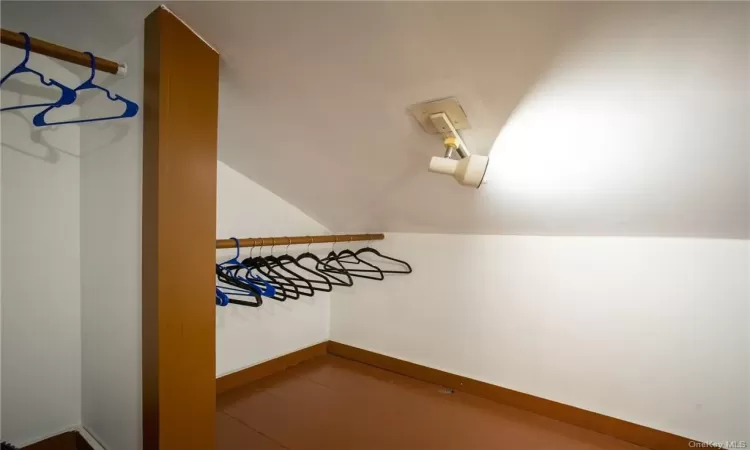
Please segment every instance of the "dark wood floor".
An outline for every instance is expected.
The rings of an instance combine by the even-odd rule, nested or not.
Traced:
[[[217,418],[218,450],[460,450],[483,449],[565,450],[638,450],[643,448],[634,445],[466,394],[445,392],[441,387],[333,356],[323,356],[247,386],[222,394],[217,401]]]
[[[69,431],[52,437],[28,446],[23,447],[23,450],[94,450],[89,443],[77,432],[73,431]]]

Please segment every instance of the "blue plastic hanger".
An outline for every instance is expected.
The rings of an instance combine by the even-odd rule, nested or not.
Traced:
[[[218,288],[220,287],[216,287],[216,305],[218,305],[224,307],[228,305],[229,303],[229,297]]]
[[[111,101],[124,103],[126,107],[125,112],[118,116],[114,116],[86,119],[80,119],[57,122],[46,122],[45,115],[52,110],[65,105],[56,103],[56,104],[49,106],[37,114],[33,118],[33,124],[38,126],[58,125],[76,123],[81,123],[128,118],[135,116],[139,109],[137,104],[117,94],[113,94],[107,89],[94,83],[93,81],[96,73],[95,58],[93,54],[89,52],[83,52],[91,58],[91,74],[89,78],[76,88],[74,90],[75,94],[83,90],[96,89],[105,92],[107,96]]]
[[[244,306],[257,307],[262,306],[262,300],[260,290],[257,286],[243,281],[231,275],[227,270],[223,269],[221,265],[216,264],[216,274],[218,281],[225,284],[227,286],[216,286],[216,304],[220,306],[225,306],[232,304]],[[253,297],[255,301],[240,300],[235,298],[236,296],[245,297]]]
[[[24,46],[25,54],[23,61],[19,64],[7,74],[0,79],[0,87],[4,84],[6,80],[15,75],[26,73],[31,73],[37,76],[45,86],[57,86],[61,91],[61,97],[55,102],[40,103],[27,105],[20,105],[3,108],[0,111],[6,111],[30,108],[57,105],[67,105],[72,103],[76,100],[76,95],[75,91],[66,86],[61,84],[53,79],[46,81],[44,75],[30,68],[26,64],[28,63],[30,55],[30,37],[25,33],[20,33],[24,38],[25,42]]]
[[[263,291],[262,291],[260,287],[250,282],[238,277],[230,270],[237,266],[227,267],[223,265],[228,263],[224,263],[220,264],[216,264],[216,274],[218,281],[223,283],[226,285],[221,286],[221,289],[235,295],[256,297],[259,301]],[[219,289],[218,284],[216,289]],[[218,296],[220,291],[217,291]]]
[[[230,273],[224,266],[238,260],[237,256],[221,264],[216,264],[216,274],[218,281],[228,285],[220,287],[216,285],[216,304],[223,307],[232,304],[244,306],[257,307],[262,306],[261,291],[259,287],[248,282],[244,282]],[[254,297],[255,301],[250,301],[240,300],[230,297],[230,295],[234,296],[249,297]],[[238,255],[239,253],[239,244],[237,241],[238,247]]]
[[[240,249],[239,240],[234,237],[229,238],[235,242],[235,247],[236,253],[234,257],[218,265],[227,276],[243,281],[241,278],[238,278],[234,275],[229,273],[227,266],[231,266],[250,269],[238,260],[240,253]],[[244,281],[246,283],[251,283],[255,288],[258,283],[262,283],[264,288],[260,293],[262,295],[268,297],[274,296],[276,292],[275,288],[265,280],[260,278],[245,276]]]
[[[251,302],[247,301],[234,299],[229,297],[229,294],[225,293],[217,286],[216,289],[216,305],[224,307],[230,304],[240,305],[241,306],[258,307],[262,305],[262,301],[259,294],[252,294],[245,292],[239,294],[240,295],[252,296],[255,297],[256,302]],[[239,295],[235,293],[229,293],[235,295]]]

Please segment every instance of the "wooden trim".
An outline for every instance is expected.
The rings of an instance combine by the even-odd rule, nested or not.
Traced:
[[[145,26],[143,155],[142,286],[142,340],[143,428],[144,450],[179,450],[190,449],[213,450],[215,446],[215,330],[214,279],[215,249],[219,55],[179,19],[166,9],[159,7],[147,17]]]
[[[328,343],[325,342],[296,351],[242,370],[222,376],[216,380],[216,388],[217,394],[221,394],[230,390],[283,371],[302,362],[327,354],[327,347]]]
[[[82,52],[68,48],[36,38],[30,37],[30,47],[32,52],[89,68],[91,67],[91,62],[90,57]],[[25,50],[25,39],[21,34],[4,29],[0,29],[0,43]],[[118,74],[122,67],[119,63],[95,56],[95,66],[96,70],[114,74]]]
[[[470,394],[490,399],[494,401],[607,435],[654,450],[688,449],[692,440],[669,433],[560,403],[468,378],[369,351],[329,340],[327,349],[330,354],[376,367],[427,382],[443,386]]]
[[[22,449],[26,450],[93,450],[90,444],[85,440],[81,434],[75,431],[69,431],[49,438],[39,442],[27,446]]]

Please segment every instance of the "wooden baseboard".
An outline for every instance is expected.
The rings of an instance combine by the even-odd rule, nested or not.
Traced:
[[[319,344],[309,347],[300,350],[262,363],[221,377],[217,379],[216,390],[218,395],[230,390],[282,371],[290,367],[315,357],[327,354],[327,341]]]
[[[676,450],[688,449],[692,440],[672,434],[575,407],[468,378],[336,342],[329,341],[327,349],[329,354],[366,364],[413,378],[485,398],[520,409],[607,435],[654,450]]]
[[[81,434],[75,431],[70,431],[57,435],[36,443],[24,447],[23,450],[93,450],[90,444],[85,440]]]

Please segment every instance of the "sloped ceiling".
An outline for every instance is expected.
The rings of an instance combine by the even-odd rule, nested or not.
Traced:
[[[398,231],[506,234],[691,236],[730,238],[750,238],[749,153],[750,3],[631,3],[335,2],[173,2],[169,7],[221,52],[220,159],[298,207],[333,231]],[[412,103],[449,96],[459,97],[473,127],[462,134],[473,152],[491,155],[490,182],[478,190],[462,187],[447,177],[427,173],[428,158],[442,153],[439,138],[424,133],[405,110]],[[141,19],[153,5],[108,3],[105,12],[117,26]],[[257,208],[250,199],[240,207]]]
[[[208,8],[205,4],[180,3],[170,6],[220,51],[224,59],[220,120],[220,159],[292,203],[334,231],[369,230],[451,233],[748,237],[748,74],[750,8],[747,4],[457,3],[223,3]],[[491,151],[490,182],[477,191],[426,171],[429,158],[442,152],[439,138],[424,133],[405,110],[415,102],[456,95],[464,107],[474,128],[463,133],[471,149],[484,155]]]

